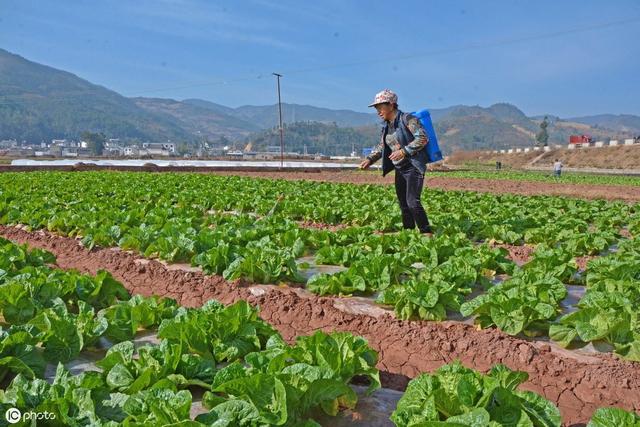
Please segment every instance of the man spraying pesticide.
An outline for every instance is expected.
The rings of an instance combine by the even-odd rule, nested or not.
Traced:
[[[424,110],[417,113],[405,113],[398,109],[398,96],[393,92],[386,89],[376,95],[373,103],[368,107],[375,107],[380,118],[384,120],[380,141],[369,156],[359,164],[361,169],[366,169],[382,157],[383,163],[383,176],[395,169],[395,188],[402,215],[403,228],[410,229],[418,228],[421,233],[432,235],[432,229],[425,211],[421,203],[421,196],[427,163],[442,159],[428,111]]]

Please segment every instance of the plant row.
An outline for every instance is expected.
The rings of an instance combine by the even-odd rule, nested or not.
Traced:
[[[446,173],[446,177],[480,179],[503,180],[542,182],[558,182],[558,178],[553,175],[551,165],[548,172],[504,170],[496,171],[452,171]],[[565,183],[580,184],[612,185],[631,186],[636,186],[640,185],[640,178],[632,176],[616,175],[603,175],[569,172],[563,172],[560,181]],[[436,174],[427,174],[427,176],[435,176]]]

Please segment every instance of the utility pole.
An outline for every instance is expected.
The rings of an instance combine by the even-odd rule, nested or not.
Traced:
[[[271,73],[277,77],[277,85],[278,99],[279,119],[280,141],[281,164],[279,168],[283,169],[284,153],[284,140],[283,135],[282,112],[281,102],[280,85],[280,79],[283,75],[276,73]]]

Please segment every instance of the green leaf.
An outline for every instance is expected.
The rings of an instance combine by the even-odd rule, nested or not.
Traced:
[[[516,393],[522,400],[522,407],[532,421],[536,426],[553,427],[560,426],[562,421],[560,412],[558,408],[550,402],[537,394],[529,391],[520,391]]]
[[[229,381],[217,386],[211,391],[225,393],[230,396],[245,399],[253,403],[260,413],[261,419],[265,422],[275,425],[281,425],[285,423],[287,419],[287,401],[285,388],[281,381],[271,375],[259,373],[248,377],[240,378]]]
[[[231,399],[217,405],[207,414],[201,414],[196,417],[196,421],[216,427],[239,427],[259,425],[262,419],[258,410],[254,404],[245,400]]]
[[[471,427],[485,427],[489,425],[490,418],[490,414],[483,408],[477,408],[467,413],[460,415],[447,418],[446,423],[448,425],[453,424],[457,424],[466,426]]]
[[[619,408],[609,407],[611,408],[600,408],[596,410],[586,427],[640,427],[640,416],[637,415],[631,412],[626,411]]]
[[[549,329],[549,336],[552,340],[556,342],[561,346],[565,348],[569,346],[578,336],[578,333],[574,327],[561,324],[552,324]]]
[[[120,363],[119,363],[109,370],[106,379],[107,383],[111,388],[120,390],[125,389],[131,385],[135,379],[132,374],[127,368],[127,367]]]

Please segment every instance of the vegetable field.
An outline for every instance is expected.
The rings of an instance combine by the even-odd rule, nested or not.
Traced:
[[[640,185],[640,177],[635,176],[615,175],[602,175],[573,172],[563,172],[560,178],[555,177],[552,172],[552,168],[550,166],[548,172],[509,170],[489,171],[475,170],[455,171],[447,172],[447,176],[451,177],[500,180],[532,181],[537,182],[549,182],[551,183],[562,182],[574,184],[592,184],[609,185],[636,186]]]
[[[422,200],[436,230],[433,238],[402,230],[393,187],[178,173],[36,172],[0,174],[0,234],[7,239],[0,242],[0,376],[2,409],[53,413],[56,420],[38,420],[38,425],[189,425],[199,426],[338,425],[352,415],[351,424],[357,425],[359,404],[390,388],[404,393],[379,425],[416,426],[454,425],[479,426],[639,425],[640,399],[640,205],[629,202],[426,189]],[[75,370],[75,361],[92,356],[91,369]],[[140,336],[153,336],[153,342],[139,345]]]

